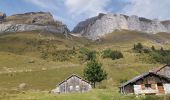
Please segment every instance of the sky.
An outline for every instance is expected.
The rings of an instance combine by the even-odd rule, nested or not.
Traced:
[[[100,13],[119,13],[129,15],[135,15],[152,19],[156,19],[165,20],[170,19],[170,12],[169,14],[170,6],[170,0],[0,0],[0,12],[4,12],[5,13],[9,16],[13,14],[23,13],[28,12],[37,12],[39,11],[50,12],[52,13],[54,18],[57,20],[61,21],[68,26],[71,31],[79,22],[91,17],[96,16]]]

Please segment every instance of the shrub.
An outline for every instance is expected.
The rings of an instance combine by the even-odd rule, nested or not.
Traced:
[[[107,49],[103,51],[102,56],[104,58],[111,58],[113,60],[123,58],[123,54],[119,51],[113,51],[109,49]]]
[[[138,45],[135,44],[134,46],[134,50],[136,50],[143,49],[143,45],[140,43],[136,44]]]
[[[113,51],[111,49],[107,49],[102,52],[102,57],[105,58],[110,58],[110,56]]]
[[[145,53],[149,53],[150,51],[151,50],[144,48],[146,49],[143,49],[144,54]]]
[[[156,50],[154,46],[151,47],[152,51],[155,51]]]
[[[96,51],[93,51],[86,48],[81,48],[80,51],[81,55],[82,53],[85,58],[84,60],[87,60],[85,61],[90,60],[95,60],[96,58]]]
[[[134,44],[134,46],[133,50],[134,50],[139,53],[142,53],[144,47],[143,46],[141,43],[136,44],[138,45]]]
[[[128,79],[121,79],[118,81],[122,84],[128,81]]]

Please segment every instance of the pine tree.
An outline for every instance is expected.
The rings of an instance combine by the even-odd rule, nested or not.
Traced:
[[[151,47],[152,51],[155,51],[155,47],[153,46]]]
[[[87,66],[84,70],[84,76],[87,80],[91,82],[94,88],[95,88],[96,82],[100,82],[106,79],[107,79],[107,74],[102,68],[102,64],[95,60],[90,61],[88,64],[87,62]]]

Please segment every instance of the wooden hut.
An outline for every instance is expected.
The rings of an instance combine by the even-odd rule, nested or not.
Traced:
[[[81,92],[86,92],[92,89],[92,88],[88,81],[87,81],[83,79],[77,75],[74,74],[70,76],[60,83],[58,84],[56,89],[52,90],[53,93],[71,93],[78,92],[83,93]]]
[[[123,94],[134,94],[138,95],[143,94],[145,95],[150,94],[169,94],[170,92],[170,78],[166,76],[159,74],[158,73],[154,71],[155,72],[151,71],[153,72],[148,72],[140,75],[128,81],[120,86],[120,92]]]

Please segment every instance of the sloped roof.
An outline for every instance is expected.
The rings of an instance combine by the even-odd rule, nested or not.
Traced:
[[[86,80],[85,80],[79,76],[75,74],[73,74],[71,75],[64,80],[64,81],[61,82],[56,86],[60,85],[65,82],[72,77],[76,77],[89,84],[90,83]]]
[[[154,70],[155,73],[157,73],[164,68],[168,66],[169,68],[170,66],[170,65],[164,65],[164,66]]]
[[[152,71],[148,71],[150,72],[147,72],[135,77],[132,79],[122,84],[120,87],[123,87],[131,83],[133,83],[146,76],[150,74],[152,74],[156,75],[160,77],[166,78],[166,79],[170,80],[170,78],[166,77],[167,76],[160,75]]]

